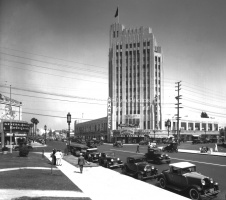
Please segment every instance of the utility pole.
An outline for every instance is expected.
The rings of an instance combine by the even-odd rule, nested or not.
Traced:
[[[180,89],[181,91],[180,85],[181,87],[181,81],[177,82],[176,83],[176,91],[178,92],[176,97],[174,98],[177,100],[177,104],[174,104],[178,107],[176,107],[177,111],[176,117],[177,121],[177,132],[178,146],[180,143],[180,137],[179,122],[180,118],[181,118],[179,114],[179,112],[180,114],[179,109],[184,107],[180,107],[180,103],[181,105],[180,100],[182,95],[180,95]]]

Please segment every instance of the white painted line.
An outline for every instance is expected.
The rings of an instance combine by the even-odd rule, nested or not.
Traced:
[[[191,160],[183,159],[175,158],[171,157],[171,159],[181,160],[186,161],[194,162],[202,164],[213,165],[222,167],[226,167],[226,165],[224,165],[212,163],[203,162]]]
[[[10,168],[0,169],[0,172],[9,171],[17,170],[26,169],[35,169],[38,170],[36,169],[41,170],[51,170],[51,167],[47,168],[49,167],[19,167],[17,168]],[[60,170],[57,168],[52,168],[52,170]]]
[[[181,160],[193,162],[199,163],[203,164],[212,165],[223,167],[226,167],[226,165],[224,165],[212,163],[203,162],[191,160],[183,159],[175,158],[171,157],[171,159]],[[114,149],[109,149],[111,150],[125,152],[134,154],[138,154],[136,152],[126,151]],[[139,153],[139,154],[144,155],[143,153]]]

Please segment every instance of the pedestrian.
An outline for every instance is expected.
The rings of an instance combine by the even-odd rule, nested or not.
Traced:
[[[83,171],[83,167],[85,163],[85,160],[81,152],[80,155],[78,159],[78,164],[80,168],[80,173],[84,172]]]
[[[52,158],[52,165],[56,165],[56,159],[55,152],[56,154],[56,149],[53,149],[51,156]]]
[[[64,155],[68,155],[68,151],[69,153],[67,144],[66,142],[66,146],[64,150]]]
[[[139,151],[139,147],[140,147],[138,142],[136,153],[141,153]]]
[[[215,152],[218,152],[218,147],[216,142],[215,145]]]
[[[55,154],[56,158],[56,166],[60,166],[61,164],[61,162],[62,154],[60,150],[57,150]]]

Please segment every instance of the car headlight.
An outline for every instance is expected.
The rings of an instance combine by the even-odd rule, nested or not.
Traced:
[[[160,156],[163,157],[163,155]]]
[[[112,162],[115,160],[111,159],[111,163]]]
[[[96,157],[96,155],[93,156]]]
[[[153,166],[150,168],[153,170],[156,168]]]
[[[216,183],[215,181],[214,185],[218,185],[217,181]]]
[[[121,158],[117,158],[117,161],[121,160],[119,159]]]
[[[147,171],[146,167],[145,166],[144,171]]]
[[[210,177],[210,182],[213,183],[213,179],[211,178]]]
[[[167,157],[168,157],[168,154],[164,155]]]
[[[205,180],[201,179],[201,184],[204,185],[205,185]]]

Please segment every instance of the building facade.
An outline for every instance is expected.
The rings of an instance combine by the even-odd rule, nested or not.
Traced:
[[[157,45],[157,43],[151,28],[146,28],[142,27],[133,29],[126,29],[122,24],[116,23],[110,26],[109,69],[109,98],[111,101],[111,115],[110,120],[108,128],[109,137],[114,137],[114,132],[117,132],[118,137],[122,138],[127,136],[136,138],[140,136],[143,137],[145,131],[150,131],[161,130],[163,127],[162,112],[163,90],[163,59],[161,47]]]
[[[16,100],[10,98],[1,94],[0,95],[0,138],[1,146],[10,145],[10,140],[14,143],[12,144],[17,144],[22,141],[27,141],[29,132],[30,130],[30,126],[28,122],[24,121],[22,121],[22,103]]]
[[[107,117],[103,117],[103,118],[92,120],[87,122],[79,123],[78,124],[75,120],[74,127],[74,136],[80,138],[82,138],[86,140],[95,138],[99,140],[103,140],[107,141]]]

